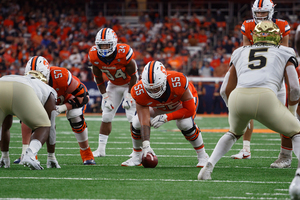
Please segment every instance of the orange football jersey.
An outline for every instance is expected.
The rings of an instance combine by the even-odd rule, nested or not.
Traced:
[[[241,33],[247,37],[250,41],[252,45],[253,43],[252,33],[256,25],[254,19],[249,19],[251,20],[245,20],[242,25],[241,29]],[[280,30],[283,38],[285,36],[290,34],[290,27],[287,21],[285,20],[277,19],[273,19],[273,22],[276,23]]]
[[[50,69],[50,74],[49,85],[55,89],[58,95],[56,96],[58,96],[56,104],[59,105],[66,103],[69,98],[73,95],[66,92],[68,88],[71,83],[73,78],[77,80],[79,84],[80,83],[81,83],[79,79],[71,74],[66,68],[51,66]]]
[[[163,111],[172,111],[174,110],[182,103],[180,99],[188,87],[192,93],[193,97],[198,97],[197,92],[192,83],[189,83],[187,77],[183,74],[179,72],[173,71],[167,71],[167,85],[166,92],[158,99],[154,99],[149,96],[146,91],[142,83],[142,81],[140,81],[132,87],[131,92],[132,97],[134,98],[137,103],[143,106],[147,106],[162,110]]]
[[[92,65],[98,67],[102,72],[106,74],[107,77],[113,84],[118,85],[123,85],[130,82],[131,77],[126,72],[126,67],[125,67],[131,60],[134,56],[134,53],[132,49],[129,45],[125,44],[117,44],[116,51],[116,53],[111,54],[115,56],[110,62],[107,62],[107,59],[100,56],[97,51],[96,46],[91,47],[90,51],[89,52],[89,58]]]

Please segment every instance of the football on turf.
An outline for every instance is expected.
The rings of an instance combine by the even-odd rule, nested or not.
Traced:
[[[152,154],[153,153],[147,153],[146,157],[142,156],[142,165],[146,168],[155,168],[157,166],[158,162],[157,156]]]

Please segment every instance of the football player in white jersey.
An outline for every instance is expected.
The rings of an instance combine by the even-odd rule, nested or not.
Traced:
[[[243,33],[243,46],[252,45],[253,43],[252,32],[256,24],[263,20],[269,20],[274,22],[278,26],[280,30],[282,35],[282,39],[280,45],[289,46],[289,41],[290,27],[287,21],[281,19],[277,19],[273,18],[274,11],[276,4],[274,4],[272,0],[255,0],[252,7],[252,11],[253,19],[245,20],[242,25],[241,30],[242,35]],[[280,134],[281,140],[281,145],[280,152],[277,159],[269,166],[272,168],[288,168],[291,166],[292,158],[292,144],[291,139],[284,136]],[[236,159],[250,159],[251,157],[250,145],[253,128],[253,120],[251,120],[246,132],[243,136],[243,147],[240,152],[231,156],[231,158]],[[283,81],[281,88],[277,94],[278,99],[282,102],[283,105],[286,105],[286,91],[285,84]]]
[[[300,200],[300,160],[298,160],[298,168],[297,168],[295,176],[290,185],[289,189],[289,193],[291,197],[291,199],[296,200]],[[300,54],[300,26],[299,24],[296,31],[295,40],[295,47],[298,53],[299,56]],[[297,116],[299,120],[300,112],[300,107],[298,106],[297,112],[298,116]]]
[[[50,148],[53,152],[49,152],[49,147],[55,143],[55,117],[57,116],[56,105],[55,107],[57,95],[55,90],[43,82],[47,80],[47,74],[50,73],[49,66],[45,65],[45,74],[35,71],[30,71],[27,76],[11,75],[5,76],[0,79],[0,128],[2,125],[1,143],[0,141],[2,155],[0,162],[0,167],[9,168],[10,166],[9,151],[10,133],[10,129],[12,125],[13,115],[15,115],[23,122],[34,131],[29,146],[26,150],[23,160],[24,165],[27,165],[31,169],[42,170],[43,168],[35,157],[38,152],[41,148],[43,144],[47,141],[48,151],[48,155],[47,164],[53,167],[60,168],[54,154],[54,150]]]
[[[229,131],[222,136],[218,142],[212,154],[204,168],[199,171],[198,178],[200,180],[211,179],[211,175],[215,165],[231,148],[234,144],[245,132],[250,120],[255,119],[269,128],[292,139],[293,150],[299,161],[300,158],[300,124],[296,117],[296,110],[299,102],[300,92],[298,77],[295,69],[298,65],[294,49],[279,45],[282,37],[279,29],[277,25],[271,21],[262,21],[256,25],[253,34],[254,45],[241,47],[233,52],[230,63],[230,68],[225,77],[224,82],[221,88],[221,94],[229,109],[229,123],[230,127]],[[276,95],[284,79],[288,87],[288,108],[283,105],[278,99]]]

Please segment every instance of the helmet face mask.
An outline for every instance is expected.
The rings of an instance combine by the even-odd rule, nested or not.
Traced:
[[[266,43],[275,45],[279,45],[281,41],[282,37],[280,30],[276,24],[271,21],[262,21],[256,25],[253,31],[253,40],[254,44],[259,43]]]
[[[48,62],[44,57],[40,56],[33,56],[35,57],[30,58],[26,65],[25,70],[25,75],[30,75],[41,80],[46,83],[50,82],[49,81],[50,73],[50,66]]]
[[[254,19],[256,23],[257,24],[262,21],[265,20],[272,20],[272,19],[274,12],[274,8],[275,6],[272,0],[255,0],[255,1],[252,7],[252,14]],[[261,16],[257,16],[257,13],[263,13],[261,12],[265,12],[269,13],[267,15],[263,17]]]
[[[95,43],[97,51],[102,57],[107,57],[109,56],[115,51],[117,44],[118,39],[116,34],[112,29],[108,28],[102,28],[97,34],[96,36]]]
[[[147,93],[150,97],[156,99],[162,96],[165,91],[166,91],[167,77],[166,69],[162,63],[158,61],[150,61],[145,67],[142,74],[142,82]]]

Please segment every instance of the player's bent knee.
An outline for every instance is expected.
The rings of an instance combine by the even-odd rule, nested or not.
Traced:
[[[73,132],[78,133],[82,133],[87,127],[87,125],[84,119],[84,116],[82,115],[79,116],[74,118],[68,119],[73,131]]]
[[[132,119],[132,127],[134,127],[136,129],[140,129],[141,127],[140,123],[138,119],[138,117],[136,114]]]
[[[114,116],[115,115],[109,114],[103,114],[102,118],[102,122],[108,123],[113,121],[112,120]]]

